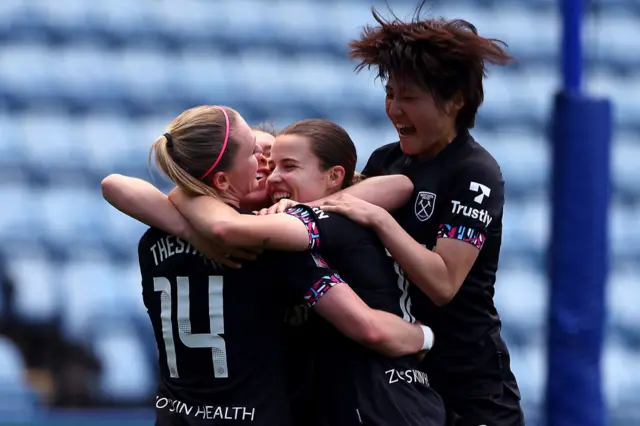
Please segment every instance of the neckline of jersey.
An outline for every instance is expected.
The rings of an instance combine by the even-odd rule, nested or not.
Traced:
[[[471,136],[468,130],[464,129],[458,133],[454,139],[441,151],[437,155],[432,158],[424,160],[420,160],[417,156],[410,156],[411,161],[412,163],[425,164],[442,161],[451,155],[458,147],[462,145],[469,140]]]

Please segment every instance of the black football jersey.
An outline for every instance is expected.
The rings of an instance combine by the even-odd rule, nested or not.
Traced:
[[[393,358],[387,357],[360,345],[341,334],[331,324],[314,316],[311,325],[315,342],[313,354],[315,361],[314,379],[316,399],[324,402],[324,424],[356,425],[360,424],[379,425],[441,425],[444,421],[444,409],[439,395],[430,387],[427,375],[419,369],[419,362],[415,355]],[[302,205],[287,210],[288,214],[297,217],[306,224],[313,245],[324,260],[339,272],[341,276],[369,307],[392,313],[411,322],[415,321],[410,311],[409,283],[398,279],[392,259],[374,233],[341,215]]]
[[[473,382],[472,378],[498,382],[508,368],[508,352],[500,336],[501,322],[493,302],[494,287],[501,243],[504,199],[504,183],[499,166],[493,157],[465,131],[433,159],[425,162],[403,154],[398,142],[383,146],[372,154],[363,172],[367,176],[394,174],[406,174],[414,183],[414,192],[409,202],[395,213],[395,219],[415,240],[429,250],[434,250],[438,238],[453,238],[473,245],[480,250],[479,256],[457,294],[450,303],[442,307],[437,306],[413,283],[409,289],[414,313],[418,320],[433,328],[438,342],[425,358],[424,366],[437,390],[442,393]],[[396,265],[399,280],[409,281],[407,275]]]
[[[224,268],[205,258],[188,243],[156,229],[149,229],[139,241],[139,255],[144,302],[153,326],[159,353],[160,382],[156,404],[158,424],[208,424],[291,425],[289,402],[284,383],[282,342],[283,320],[286,306],[296,303],[313,301],[323,294],[319,289],[326,280],[339,281],[324,263],[309,253],[266,252],[255,262],[246,262],[241,269]]]

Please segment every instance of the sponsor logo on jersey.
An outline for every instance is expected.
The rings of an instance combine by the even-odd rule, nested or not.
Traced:
[[[412,369],[402,370],[391,369],[384,372],[388,377],[388,383],[392,384],[400,382],[404,382],[410,384],[417,384],[422,385],[428,387],[429,383],[428,377],[426,373],[418,370]]]
[[[451,200],[452,206],[452,213],[456,215],[460,214],[466,217],[479,220],[485,224],[485,226],[489,226],[493,219],[489,214],[487,210],[482,209],[478,209],[463,205],[460,201]]]
[[[433,192],[420,191],[417,195],[414,207],[414,209],[417,219],[423,222],[429,219],[432,215],[434,211],[435,206],[436,194],[432,193]]]
[[[484,197],[490,198],[491,189],[488,187],[482,184],[472,181],[470,183],[469,190],[473,191],[474,192],[480,192],[480,194],[474,198],[474,201],[479,204],[483,203]]]

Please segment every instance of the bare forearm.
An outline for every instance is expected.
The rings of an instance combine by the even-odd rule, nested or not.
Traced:
[[[392,175],[386,176],[372,177],[339,192],[310,203],[312,207],[320,207],[326,200],[339,197],[341,193],[345,193],[381,207],[388,211],[398,209],[408,201],[412,194],[414,186],[406,176],[400,175]]]
[[[167,196],[151,184],[143,180],[116,174],[112,174],[103,179],[102,184],[103,197],[114,207],[125,214],[151,227],[155,227],[178,237],[187,237],[189,225],[186,220],[169,200]]]
[[[443,305],[449,302],[455,294],[445,261],[440,255],[420,245],[398,224],[392,216],[386,214],[374,223],[373,228],[387,250],[408,276],[411,281],[416,285],[437,305]]]
[[[395,315],[387,312],[375,310],[373,314],[375,317],[374,322],[374,326],[380,333],[374,341],[365,343],[370,348],[387,356],[402,356],[416,353],[420,351],[424,342],[424,334],[421,328],[417,325],[408,323]]]
[[[309,235],[305,225],[295,217],[285,214],[280,214],[268,216],[258,216],[240,213],[222,202],[206,196],[190,197],[180,191],[175,190],[170,193],[171,200],[196,230],[217,242],[232,247],[244,247],[251,248],[255,247],[295,251],[303,251],[308,249],[309,243]]]

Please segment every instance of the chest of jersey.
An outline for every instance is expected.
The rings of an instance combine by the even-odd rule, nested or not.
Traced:
[[[395,214],[395,218],[402,227],[419,243],[430,249],[434,248],[440,223],[439,217],[450,205],[450,201],[442,184],[443,177],[441,175],[439,166],[435,164],[429,165],[420,165],[411,169],[410,174],[415,187],[411,199]]]

